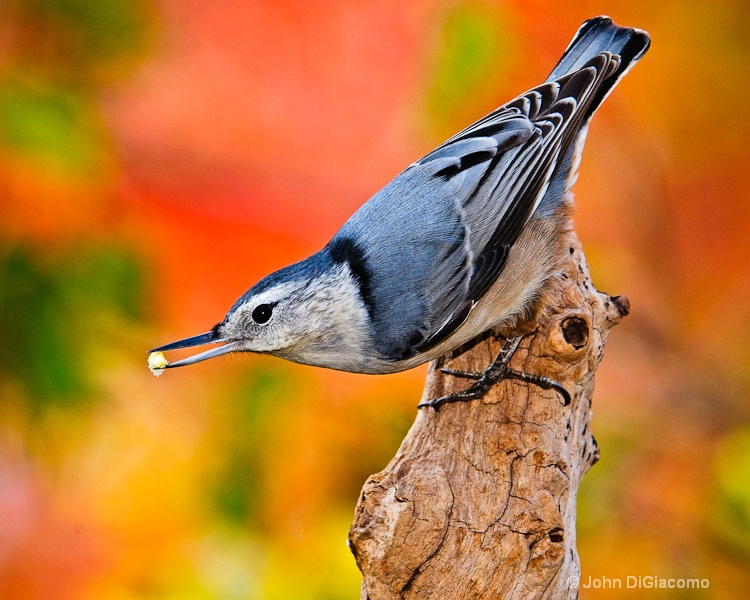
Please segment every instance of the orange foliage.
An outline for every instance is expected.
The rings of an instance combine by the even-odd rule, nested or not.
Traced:
[[[415,411],[425,369],[382,379],[320,371],[263,357],[229,358],[153,379],[144,366],[147,347],[210,328],[248,287],[264,275],[319,249],[354,210],[401,169],[474,118],[544,78],[583,19],[602,13],[652,33],[653,49],[607,101],[591,128],[578,184],[576,221],[600,289],[629,295],[634,311],[613,334],[598,379],[594,425],[604,455],[581,490],[579,539],[583,576],[649,575],[709,578],[716,597],[739,597],[749,582],[750,492],[724,475],[729,468],[744,474],[750,346],[742,333],[750,326],[747,226],[750,210],[745,143],[749,14],[744,2],[582,2],[566,5],[550,0],[481,1],[284,2],[108,1],[87,3],[15,2],[0,30],[0,323],[19,324],[19,336],[55,322],[76,341],[58,353],[76,355],[74,401],[60,392],[38,398],[25,375],[0,364],[0,597],[18,599],[176,597],[215,598],[343,598],[357,595],[357,573],[344,545],[348,520],[363,480],[392,456]],[[76,248],[95,253],[112,246],[131,258],[141,278],[139,310],[111,308],[137,284],[125,277],[109,305],[66,273],[76,273]],[[581,598],[618,598],[617,591],[584,589]],[[53,377],[61,367],[50,358],[34,376]],[[3,289],[12,274],[22,289]]]

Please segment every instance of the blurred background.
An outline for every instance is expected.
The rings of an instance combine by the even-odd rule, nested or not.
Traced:
[[[707,577],[708,590],[657,592],[663,598],[744,598],[750,588],[750,341],[750,183],[746,144],[750,114],[742,105],[749,92],[750,8],[746,0],[689,1],[417,0],[220,1],[176,0],[4,0],[0,6],[0,599],[341,599],[358,597],[359,575],[345,542],[358,494],[367,476],[385,467],[414,418],[426,368],[384,377],[346,375],[258,356],[226,357],[154,378],[146,368],[146,349],[209,329],[257,279],[320,248],[356,208],[407,165],[471,121],[544,79],[583,20],[601,13],[651,32],[653,48],[616,90],[593,121],[577,187],[576,222],[599,290],[630,297],[632,314],[613,330],[598,374],[593,425],[603,457],[585,479],[579,499],[579,540],[583,577]],[[583,598],[633,597],[633,590],[580,590]]]

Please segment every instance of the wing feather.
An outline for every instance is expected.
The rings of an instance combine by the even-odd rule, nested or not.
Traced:
[[[368,304],[371,308],[375,348],[384,358],[395,361],[408,358],[435,346],[458,329],[503,270],[513,246],[547,190],[554,171],[578,133],[601,80],[617,68],[612,54],[603,51],[574,72],[536,87],[464,129],[394,179],[359,210],[334,238],[358,244],[368,271]]]
[[[464,193],[455,198],[457,212],[465,229],[465,244],[443,260],[450,260],[450,266],[436,273],[450,272],[450,277],[437,277],[429,287],[430,294],[426,297],[429,307],[428,336],[412,348],[413,353],[424,351],[445,339],[464,323],[471,310],[495,282],[506,264],[510,250],[546,192],[552,174],[567,143],[577,134],[581,122],[575,117],[582,114],[598,83],[617,68],[617,60],[608,53],[598,55],[578,71],[560,80],[544,84],[528,92],[456,135],[422,160],[429,162],[432,156],[449,157],[454,148],[463,148],[474,135],[490,136],[504,121],[526,119],[533,127],[531,134],[484,163],[480,179],[469,194],[464,186],[459,187]]]

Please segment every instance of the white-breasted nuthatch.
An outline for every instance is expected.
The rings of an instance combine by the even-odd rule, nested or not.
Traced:
[[[621,78],[646,52],[651,42],[646,31],[616,26],[608,16],[586,20],[546,81],[477,121],[407,168],[368,201],[343,226],[322,250],[261,280],[237,300],[223,320],[206,333],[156,348],[152,353],[207,344],[222,344],[190,357],[167,364],[167,368],[187,365],[232,352],[269,353],[295,362],[360,373],[382,374],[402,371],[443,356],[490,329],[507,325],[527,314],[564,255],[562,237],[587,128],[592,115]],[[503,352],[469,393],[441,398],[426,404],[437,407],[443,402],[478,397],[494,380],[490,374],[503,372],[518,341],[510,340]],[[509,375],[567,392],[549,379],[505,371]]]

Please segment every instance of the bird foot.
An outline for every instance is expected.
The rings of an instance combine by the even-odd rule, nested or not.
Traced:
[[[417,408],[432,407],[437,411],[444,404],[448,403],[469,401],[481,398],[497,383],[504,379],[515,379],[534,384],[544,389],[553,389],[561,395],[564,407],[569,405],[571,400],[569,392],[559,383],[545,376],[530,374],[510,369],[508,365],[523,336],[508,339],[492,364],[484,372],[470,372],[443,368],[440,372],[460,378],[471,379],[476,382],[465,389],[444,396],[420,403]]]

